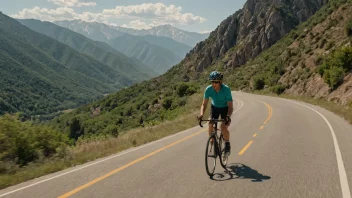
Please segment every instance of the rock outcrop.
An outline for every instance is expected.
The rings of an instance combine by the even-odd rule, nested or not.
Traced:
[[[229,57],[225,67],[237,67],[245,64],[248,60],[253,59],[260,53],[274,44],[279,40],[287,33],[300,23],[306,20],[324,5],[329,0],[248,0],[242,9],[227,18],[212,32],[207,40],[200,42],[187,54],[184,63],[180,66],[185,69],[194,71],[201,72],[213,63],[217,58],[222,57],[227,53]],[[234,50],[229,53],[228,51],[234,47]]]

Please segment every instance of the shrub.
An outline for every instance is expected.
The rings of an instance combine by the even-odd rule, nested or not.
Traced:
[[[276,85],[270,88],[271,91],[279,95],[283,93],[285,90],[287,86],[285,85],[279,84],[281,85]]]
[[[336,89],[343,81],[345,73],[344,75],[344,73],[343,68],[333,66],[332,68],[325,72],[323,77],[326,83],[330,84],[329,85],[332,89]]]
[[[349,19],[345,26],[345,32],[347,36],[351,37],[352,35],[352,19]]]
[[[265,82],[265,80],[263,76],[254,76],[253,79],[253,87],[255,90],[259,90],[264,88]]]
[[[168,97],[169,98],[165,98],[162,103],[162,105],[165,109],[169,109],[171,106],[173,101],[172,98]]]

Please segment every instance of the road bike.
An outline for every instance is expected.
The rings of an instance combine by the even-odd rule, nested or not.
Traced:
[[[208,121],[212,123],[213,123],[213,130],[207,141],[205,157],[205,163],[206,171],[207,173],[210,177],[214,175],[214,173],[216,166],[217,157],[219,157],[219,160],[222,167],[227,171],[227,167],[226,167],[228,159],[228,156],[225,156],[225,142],[222,131],[217,128],[218,122],[225,122],[224,118],[220,120],[218,119],[211,119],[209,120],[200,120],[199,123],[200,126],[203,127],[201,123],[203,121]],[[216,132],[220,131],[220,135]]]

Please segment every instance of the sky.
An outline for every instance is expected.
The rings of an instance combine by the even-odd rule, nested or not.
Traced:
[[[187,31],[203,33],[213,31],[223,20],[243,7],[246,0],[161,0],[157,1],[151,0],[148,1],[142,0],[49,0],[0,0],[0,11],[11,17],[19,19],[26,19],[30,18],[37,19],[44,21],[51,21],[79,19],[90,22],[95,21],[108,24],[138,29],[148,29],[152,27],[165,24],[169,24],[173,26]]]

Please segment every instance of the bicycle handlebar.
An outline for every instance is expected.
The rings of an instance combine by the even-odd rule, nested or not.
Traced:
[[[201,123],[202,121],[206,121],[217,122],[224,122],[227,120],[223,119],[212,119],[208,120],[210,119],[203,120],[203,119],[199,121],[199,125],[202,127],[203,127]]]

